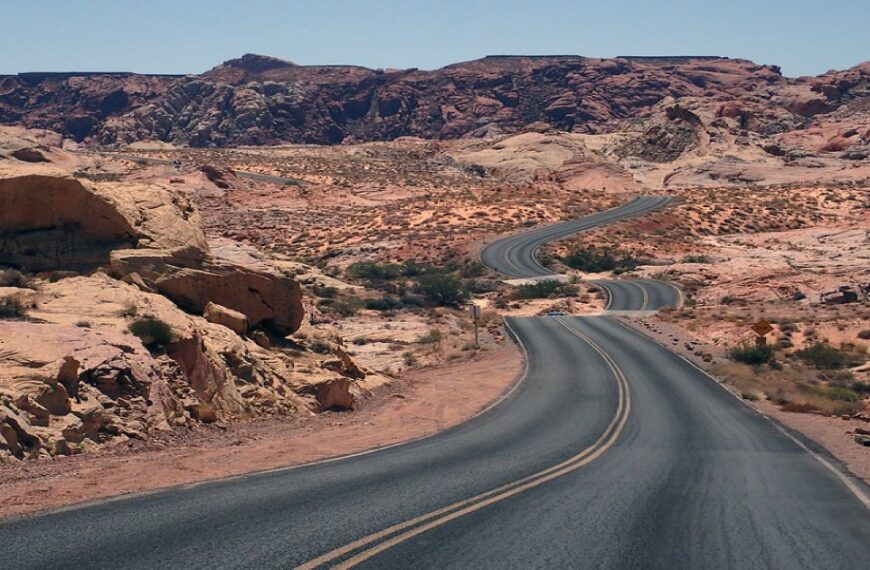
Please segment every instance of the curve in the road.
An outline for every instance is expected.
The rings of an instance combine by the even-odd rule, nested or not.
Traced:
[[[514,278],[537,278],[553,276],[554,272],[542,266],[536,258],[537,251],[545,244],[577,233],[654,211],[672,203],[672,198],[665,196],[641,196],[619,207],[574,220],[567,221],[504,237],[486,246],[480,253],[480,259],[483,264],[507,276]],[[607,310],[653,310],[668,306],[679,306],[682,302],[682,294],[675,285],[657,280],[637,280],[631,281],[598,279],[589,281],[604,290],[608,297]]]
[[[12,568],[285,568],[358,567],[373,568],[864,568],[870,557],[870,516],[833,471],[825,468],[795,441],[672,352],[608,317],[510,318],[506,322],[527,355],[525,378],[504,401],[468,422],[427,438],[365,455],[95,504],[80,508],[0,522],[0,561]]]

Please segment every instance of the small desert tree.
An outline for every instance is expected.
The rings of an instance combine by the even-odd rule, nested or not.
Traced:
[[[421,276],[418,281],[418,292],[428,301],[434,304],[441,306],[455,307],[467,301],[469,297],[468,292],[463,283],[460,279],[453,275],[441,273],[434,273]]]

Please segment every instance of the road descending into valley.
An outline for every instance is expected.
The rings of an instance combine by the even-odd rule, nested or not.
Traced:
[[[517,568],[866,568],[870,555],[870,517],[863,484],[843,474],[836,465],[739,401],[696,367],[611,316],[508,318],[506,324],[526,354],[526,373],[498,403],[467,422],[422,440],[335,460],[103,502],[67,510],[0,522],[0,559],[4,568]],[[657,282],[604,281],[612,309],[653,309],[681,301],[675,287]],[[522,234],[530,243],[509,236],[511,247],[494,244],[481,256],[496,269],[508,260],[530,269],[540,230]],[[574,232],[623,217],[614,209],[593,224],[573,222]],[[522,248],[532,260],[513,255]],[[649,210],[628,208],[625,216]]]

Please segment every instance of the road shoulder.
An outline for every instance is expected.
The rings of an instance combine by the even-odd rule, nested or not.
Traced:
[[[379,390],[354,412],[330,412],[307,418],[272,419],[205,429],[197,433],[175,434],[152,443],[109,449],[99,453],[48,460],[0,465],[0,517],[38,512],[96,500],[323,460],[413,440],[433,434],[458,424],[484,409],[508,390],[519,378],[524,367],[521,353],[516,344],[509,345],[481,353],[473,359],[438,367],[411,371],[402,379]]]
[[[762,400],[757,401],[743,400],[764,415],[801,434],[825,450],[853,475],[870,485],[870,449],[855,443],[852,432],[856,425],[856,421],[813,413],[800,413],[784,411],[770,401]],[[722,347],[707,343],[680,327],[658,320],[654,324],[647,318],[620,319],[627,325],[646,336],[670,349],[715,378],[712,367],[716,363],[725,361],[724,351]],[[719,382],[721,385],[739,397],[738,392],[728,384]],[[706,354],[713,358],[707,361],[702,356]],[[859,427],[870,428],[865,422]]]

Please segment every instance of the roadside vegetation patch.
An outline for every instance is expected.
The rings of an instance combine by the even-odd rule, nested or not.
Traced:
[[[808,364],[816,368],[829,370],[845,368],[860,364],[864,359],[860,350],[855,344],[844,344],[838,349],[824,342],[816,342],[809,346],[796,352],[796,356]]]
[[[585,272],[594,273],[609,272],[620,273],[633,270],[640,264],[639,260],[628,252],[606,248],[600,248],[581,249],[577,248],[561,258],[562,263],[573,269]]]
[[[759,365],[768,363],[772,361],[774,356],[774,351],[772,347],[766,344],[762,345],[745,343],[731,348],[728,353],[729,359],[742,363],[752,365]]]
[[[515,300],[568,297],[577,296],[578,290],[576,286],[553,280],[544,280],[534,283],[529,283],[517,286],[511,293],[511,297]]]

